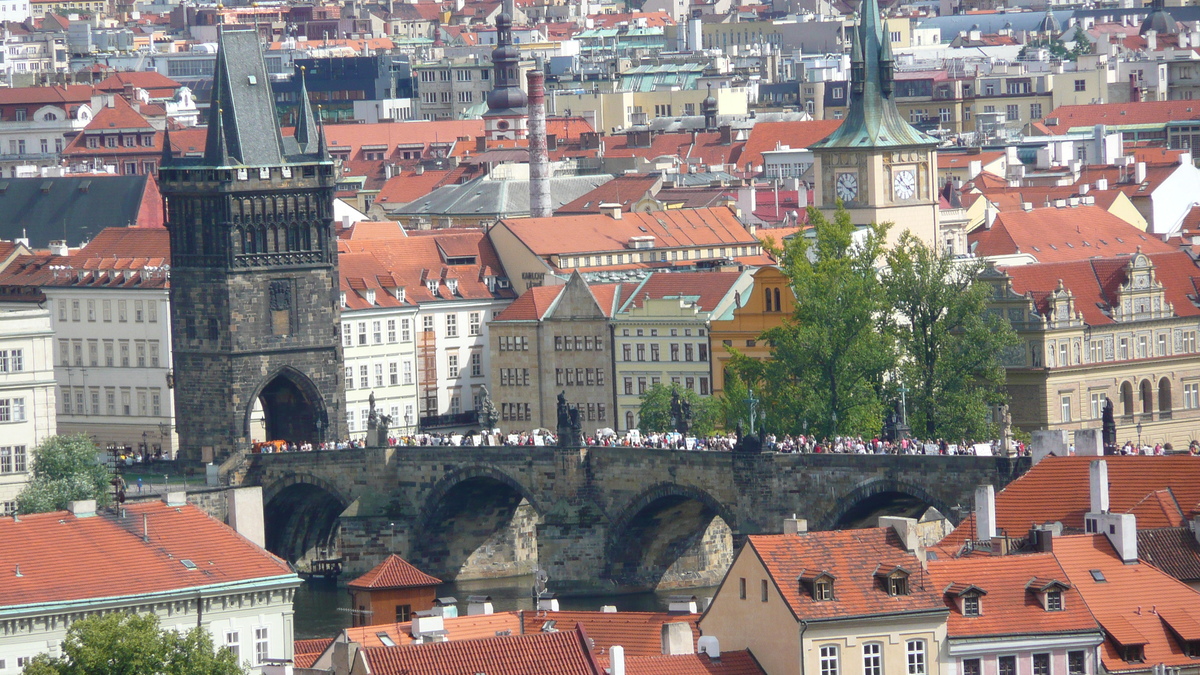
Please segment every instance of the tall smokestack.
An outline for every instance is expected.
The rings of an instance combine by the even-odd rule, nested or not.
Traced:
[[[549,217],[553,215],[551,204],[545,106],[544,73],[539,62],[527,75],[528,101],[528,125],[530,189],[530,216],[534,218]]]

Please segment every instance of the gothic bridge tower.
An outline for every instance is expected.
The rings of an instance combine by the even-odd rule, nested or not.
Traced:
[[[345,437],[341,347],[338,333],[340,311],[336,240],[333,228],[334,168],[304,89],[295,137],[282,137],[257,32],[224,29],[220,36],[204,157],[174,157],[167,138],[159,176],[172,252],[171,310],[176,416],[181,458],[220,462],[232,453],[246,449],[252,439],[302,442]]]

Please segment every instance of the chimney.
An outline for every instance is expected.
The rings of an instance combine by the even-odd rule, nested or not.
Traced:
[[[418,164],[413,171],[414,175],[423,175],[425,168],[423,165]]]
[[[1109,189],[1108,178],[1099,178],[1096,182],[1095,189],[1099,191],[1106,191]]]
[[[65,240],[53,240],[49,242],[49,251],[52,256],[65,256],[70,253]]]
[[[991,229],[994,223],[997,213],[995,209],[990,207],[990,204],[985,204],[985,220],[986,222],[985,229]]]
[[[92,500],[84,500],[70,501],[68,504],[68,511],[77,518],[86,518],[96,516],[96,502],[93,498]]]
[[[1122,561],[1127,564],[1134,564],[1138,562],[1137,547],[1137,534],[1136,517],[1130,513],[1115,514],[1110,513],[1096,515],[1096,521],[1100,530],[1107,537]],[[1088,513],[1089,518],[1093,515]]]
[[[468,616],[481,615],[489,615],[494,613],[494,610],[491,597],[486,595],[479,596],[468,596],[467,600],[468,606],[467,612]]]
[[[1141,184],[1146,181],[1147,171],[1146,162],[1137,162],[1135,165],[1135,183]]]
[[[612,645],[609,651],[610,666],[609,671],[610,675],[625,675],[625,665],[624,650],[622,646],[618,645]]]
[[[798,518],[793,514],[791,518],[785,519],[783,525],[783,533],[786,534],[797,535],[807,533],[807,520],[805,519]]]
[[[1179,165],[1189,165],[1193,163],[1193,158],[1191,152],[1182,152],[1179,156]]]
[[[981,485],[976,488],[975,495],[976,539],[982,541],[989,541],[996,536],[996,516],[994,487],[990,485]]]
[[[186,492],[168,492],[164,498],[166,505],[170,507],[180,507],[186,505],[187,501],[187,496]]]
[[[698,651],[707,655],[710,660],[714,661],[719,659],[721,654],[718,637],[710,635],[708,636],[703,636],[698,639]]]
[[[233,488],[226,491],[227,513],[228,525],[237,532],[242,535],[261,548],[265,548],[265,531],[262,492],[262,487],[255,487]]]
[[[663,623],[661,631],[662,641],[662,654],[670,656],[691,654],[696,653],[692,641],[692,629],[690,623],[684,622]]]
[[[1090,463],[1089,467],[1090,513],[1099,514],[1109,512],[1109,486],[1107,464],[1105,460],[1101,459]]]
[[[527,72],[528,106],[529,184],[530,216],[534,218],[544,218],[553,216],[550,189],[550,178],[546,124],[544,81],[545,76],[539,64]]]
[[[485,136],[477,136],[476,139],[475,151],[479,153],[485,152],[487,149],[487,140]]]
[[[601,213],[615,220],[621,220],[623,216],[621,205],[616,203],[603,203],[599,205],[599,207]]]
[[[732,141],[732,129],[730,125],[721,125],[718,130],[720,135],[720,143],[723,145],[731,145]]]
[[[546,138],[547,140],[547,151],[556,151],[558,148],[558,140],[556,134],[547,134]]]

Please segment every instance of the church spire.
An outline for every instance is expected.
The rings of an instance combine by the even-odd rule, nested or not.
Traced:
[[[301,153],[312,154],[315,150],[315,138],[316,126],[306,84],[306,69],[302,66],[300,70],[300,105],[295,132],[295,138]]]
[[[228,149],[228,144],[223,122],[224,112],[219,99],[212,102],[213,113],[210,117],[205,155],[205,163],[210,166],[219,167],[227,167],[233,164]]]
[[[317,127],[317,152],[318,161],[330,161],[330,157],[327,146],[323,120],[320,115],[320,108],[318,108]]]
[[[170,138],[170,122],[168,121],[164,130],[162,154],[160,159],[159,168],[165,167],[171,164],[173,159],[173,150]]]

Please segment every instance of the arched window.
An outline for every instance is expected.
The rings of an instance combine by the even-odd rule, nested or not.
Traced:
[[[1121,390],[1122,413],[1124,416],[1131,417],[1135,414],[1135,409],[1133,387],[1131,383],[1127,381],[1121,384]]]
[[[773,312],[774,310],[772,304],[772,294],[770,288],[764,288],[764,292],[765,312]]]
[[[1168,378],[1164,377],[1160,379],[1158,386],[1158,398],[1159,396],[1158,406],[1159,412],[1165,415],[1169,414],[1172,409],[1172,401],[1171,384]]]
[[[1153,413],[1153,397],[1152,386],[1149,380],[1143,380],[1140,385],[1140,392],[1142,400],[1142,413],[1148,415]]]
[[[774,312],[781,312],[780,292],[780,288],[773,289],[774,303]]]
[[[635,428],[635,417],[633,411],[627,411],[625,415],[625,419],[626,429],[629,430]]]

